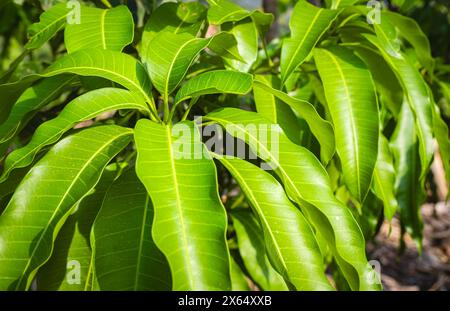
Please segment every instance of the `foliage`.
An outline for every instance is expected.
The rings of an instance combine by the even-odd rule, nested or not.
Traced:
[[[391,220],[398,212],[404,232],[410,234],[421,247],[422,233],[420,209],[432,182],[430,167],[438,145],[447,177],[450,181],[450,144],[441,96],[448,101],[448,69],[445,60],[433,58],[428,38],[413,19],[392,11],[375,12],[356,1],[326,1],[322,8],[301,0],[292,9],[288,33],[267,43],[265,38],[274,17],[259,10],[248,11],[230,0],[208,0],[205,6],[202,1],[169,3],[131,1],[138,6],[88,2],[44,1],[27,1],[21,6],[10,1],[2,2],[2,16],[13,15],[16,19],[2,19],[0,30],[2,37],[0,132],[0,290],[149,290],[237,290],[256,286],[263,290],[381,290],[380,279],[366,258],[365,247],[383,219]],[[27,26],[28,38],[21,35]]]

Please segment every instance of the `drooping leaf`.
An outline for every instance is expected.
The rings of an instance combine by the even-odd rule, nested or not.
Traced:
[[[136,170],[139,178],[145,186],[152,200],[154,207],[153,238],[156,244],[168,260],[172,274],[173,290],[231,290],[229,271],[228,251],[225,240],[226,218],[224,210],[218,196],[215,166],[213,161],[205,156],[205,149],[193,122],[184,122],[176,124],[172,127],[148,121],[143,119],[138,122],[135,129],[135,138],[138,154]]]
[[[176,34],[183,33],[190,33],[194,38],[199,31],[203,24],[203,20],[205,17],[206,8],[198,2],[176,3],[172,2],[168,2],[160,5],[151,15],[144,28],[141,41],[140,54],[143,58],[147,53],[148,49],[152,41],[158,33],[165,32]]]
[[[30,49],[36,49],[40,47],[44,44],[50,39],[60,30],[64,27],[69,16],[77,13],[72,11],[70,7],[65,3],[59,3],[52,7],[41,15],[39,22],[31,25],[28,30],[29,41],[25,46],[25,48]]]
[[[281,63],[280,67],[283,85],[293,72],[297,68],[304,62],[322,36],[328,29],[337,16],[340,11],[319,8],[309,3],[305,0],[299,0],[294,8],[290,22],[291,37],[284,40],[282,48]]]
[[[248,291],[249,287],[246,279],[244,274],[238,264],[232,256],[230,256],[230,277],[232,285],[232,291]]]
[[[419,150],[421,165],[421,179],[424,179],[428,170],[434,152],[433,145],[433,105],[432,100],[429,94],[427,85],[420,73],[404,54],[400,52],[399,56],[395,57],[387,53],[385,49],[376,36],[364,34],[363,36],[379,49],[385,59],[389,64],[397,76],[403,89],[405,95],[413,113],[416,125],[416,131],[419,141]]]
[[[142,97],[126,90],[115,88],[103,88],[86,93],[76,98],[65,107],[57,117],[40,125],[36,130],[30,142],[23,147],[15,150],[6,158],[4,169],[0,178],[0,183],[6,179],[11,171],[17,168],[28,166],[33,160],[36,154],[44,147],[54,143],[59,140],[64,133],[80,122],[92,119],[104,112],[119,109],[134,109],[146,112],[148,113],[148,109]]]
[[[331,187],[329,178],[325,170],[318,160],[306,149],[293,143],[287,138],[279,127],[271,123],[256,113],[232,108],[224,108],[208,114],[205,119],[217,122],[226,128],[231,135],[244,139],[254,152],[270,166],[282,180],[289,197],[293,199],[302,207],[302,211],[313,226],[325,239],[339,265],[344,272],[348,282],[353,290],[377,290],[381,287],[379,283],[370,281],[370,276],[373,272],[366,259],[364,238],[358,225],[351,212],[334,197]]]
[[[321,160],[326,164],[330,161],[334,154],[335,150],[335,144],[333,127],[329,122],[321,118],[321,117],[317,112],[313,105],[306,101],[294,98],[283,92],[279,91],[267,84],[267,81],[263,81],[258,75],[254,82],[255,102],[258,98],[257,94],[262,89],[265,93],[264,95],[267,101],[276,98],[289,106],[306,121],[311,131],[317,139],[321,146]],[[280,122],[284,122],[287,119],[284,114],[275,119],[271,118],[266,114],[262,115],[272,122],[278,123],[276,120],[280,118]],[[256,101],[258,112],[260,112],[260,105]],[[286,132],[282,124],[280,124],[284,131]]]
[[[94,254],[95,274],[100,290],[171,290],[171,277],[169,267],[166,259],[155,245],[152,239],[153,206],[145,188],[137,178],[134,168],[130,168],[115,181],[106,194],[100,211],[95,220],[92,236]]]
[[[221,93],[226,93],[244,95],[251,91],[253,79],[252,75],[240,72],[227,70],[216,70],[214,71],[210,71],[196,76],[183,85],[177,93],[174,101],[175,105],[187,99],[203,95]]]
[[[238,209],[232,210],[233,225],[236,232],[239,251],[247,270],[249,274],[262,290],[289,290],[283,278],[272,266],[267,255],[263,231],[260,226],[257,219],[250,210]]]
[[[449,130],[448,126],[441,115],[438,105],[434,105],[433,124],[434,131],[436,139],[438,143],[440,151],[440,156],[441,156],[446,176],[447,184],[450,185],[450,149]]]
[[[33,168],[25,177],[15,192],[8,205],[0,218],[0,289],[28,289],[37,269],[47,261],[51,254],[55,237],[70,213],[74,204],[84,197],[96,184],[104,167],[112,158],[130,142],[132,131],[121,127],[111,125],[87,129],[66,138],[53,147]]]
[[[324,86],[328,106],[335,130],[336,149],[342,163],[343,177],[345,183],[352,194],[359,202],[363,201],[370,187],[377,157],[379,122],[377,99],[372,77],[365,64],[349,50],[335,47],[329,50],[321,49],[315,49],[314,56],[318,70]]]
[[[64,36],[65,45],[69,53],[88,48],[96,48],[117,51],[122,51],[122,49],[133,41],[134,29],[133,17],[127,7],[122,5],[109,9],[101,9],[84,6],[80,7],[80,23],[70,23],[66,25]]]
[[[402,228],[406,228],[406,230],[416,242],[420,250],[422,243],[422,230],[423,226],[420,214],[420,207],[425,197],[423,186],[423,181],[420,180],[420,161],[418,151],[418,144],[414,122],[413,114],[406,100],[402,106],[402,108],[397,126],[391,140],[391,149],[393,153],[396,173],[396,196],[398,203]]]
[[[113,164],[106,167],[93,193],[85,197],[77,206],[75,212],[68,217],[58,234],[54,244],[54,252],[50,258],[39,270],[36,276],[38,290],[45,290],[76,291],[91,290],[93,282],[93,269],[92,254],[90,242],[90,234],[92,225],[102,204],[103,199],[107,190],[113,181],[117,173],[117,165]]]
[[[373,191],[378,198],[383,201],[384,209],[384,215],[390,222],[398,208],[398,203],[395,194],[395,178],[396,178],[393,159],[387,138],[381,133],[379,136],[378,156],[374,172],[373,185]]]

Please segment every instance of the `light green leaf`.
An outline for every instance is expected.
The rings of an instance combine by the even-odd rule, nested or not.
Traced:
[[[258,219],[254,216],[250,210],[238,209],[232,210],[233,225],[236,232],[237,240],[239,248],[239,252],[243,260],[246,269],[251,277],[258,285],[263,290],[289,290],[283,278],[272,266],[267,256],[265,243],[264,234],[258,222]]]
[[[317,112],[313,105],[306,101],[294,98],[283,92],[277,90],[269,85],[258,76],[257,77],[254,82],[255,99],[257,107],[258,112],[260,112],[261,105],[256,101],[258,98],[262,100],[261,96],[265,96],[267,102],[271,97],[275,97],[289,106],[306,121],[311,131],[317,139],[321,146],[321,159],[324,164],[327,164],[333,156],[335,151],[335,144],[333,127],[329,122],[323,119]],[[279,123],[277,120],[283,122],[287,119],[285,115],[280,116],[276,119],[274,119],[267,114],[262,115],[272,122]],[[260,96],[256,95],[262,90],[266,93]],[[280,126],[285,130],[282,123]],[[262,109],[267,110],[268,106]]]
[[[170,270],[166,259],[155,245],[151,235],[153,216],[153,209],[152,204],[145,188],[137,178],[134,168],[130,168],[115,181],[106,194],[100,211],[94,223],[92,235],[95,269],[95,274],[100,290],[171,290],[171,279]]]
[[[226,128],[231,135],[244,139],[258,156],[273,168],[282,181],[290,198],[294,199],[301,206],[302,211],[313,226],[327,241],[334,256],[345,275],[353,290],[377,290],[382,287],[370,278],[373,272],[366,259],[364,238],[358,225],[351,212],[334,197],[329,178],[325,170],[318,160],[306,149],[293,143],[287,138],[279,127],[271,123],[256,113],[232,108],[224,108],[208,114],[205,119],[217,122]]]
[[[38,290],[45,290],[76,291],[91,290],[93,281],[93,271],[92,254],[90,242],[90,235],[92,224],[100,209],[106,191],[110,186],[114,179],[117,173],[117,166],[113,164],[105,168],[99,183],[95,186],[95,191],[91,194],[87,196],[78,204],[74,213],[68,217],[58,234],[54,244],[54,251],[51,257],[39,270],[36,276]]]
[[[232,290],[235,291],[249,291],[249,286],[247,282],[247,280],[244,274],[238,264],[233,257],[230,256],[230,275],[232,286]]]
[[[254,17],[254,15],[259,15],[255,18],[255,22],[258,22],[262,27],[266,27],[272,22],[273,18],[272,14],[263,13],[256,10],[251,12],[246,10],[229,0],[207,0],[209,7],[207,16],[208,18],[208,22],[213,25],[221,25],[228,22],[237,22],[242,20],[248,17]]]
[[[335,47],[329,50],[321,49],[315,49],[314,56],[319,73],[322,80],[328,105],[335,131],[336,149],[342,163],[343,177],[345,183],[351,193],[359,202],[363,201],[370,187],[377,157],[379,122],[377,100],[374,83],[369,71],[363,62],[348,49]]]
[[[284,40],[282,48],[281,61],[281,67],[280,67],[283,85],[289,77],[305,60],[309,55],[317,43],[323,35],[329,28],[338,15],[339,11],[319,8],[309,3],[305,0],[300,0],[294,8],[290,22],[291,37]]]
[[[244,95],[251,91],[253,79],[252,75],[240,72],[227,70],[216,70],[214,71],[210,71],[196,76],[183,85],[177,93],[174,102],[176,105],[185,100],[203,95],[221,93],[226,93]]]
[[[164,32],[176,34],[183,33],[188,33],[195,37],[201,28],[205,17],[206,9],[203,5],[198,2],[176,3],[172,2],[168,2],[160,5],[151,15],[143,30],[140,52],[141,57],[145,57],[151,42],[159,32]]]
[[[338,8],[347,7],[352,5],[358,2],[363,2],[360,0],[332,0],[332,5],[330,6],[334,9]]]
[[[66,3],[59,3],[52,7],[48,10],[41,14],[39,22],[31,25],[28,30],[28,34],[29,40],[25,47],[25,48],[30,49],[36,49],[40,47],[44,44],[50,39],[60,30],[64,27],[69,16],[73,13]]]
[[[96,48],[117,51],[122,51],[122,49],[133,41],[134,29],[133,17],[127,7],[123,5],[120,5],[111,9],[101,9],[85,6],[81,6],[80,11],[80,22],[67,24],[64,35],[65,45],[69,53],[88,48]]]
[[[438,106],[434,104],[433,125],[434,131],[440,150],[440,154],[444,168],[447,182],[448,185],[450,185],[450,150],[449,129],[447,124],[442,117]]]
[[[376,196],[383,201],[384,209],[384,215],[390,222],[398,208],[398,203],[395,194],[395,183],[396,173],[394,167],[393,159],[389,145],[389,142],[381,132],[379,135],[378,157],[374,171],[373,190]]]
[[[210,39],[196,38],[187,33],[177,34],[162,32],[157,35],[153,40],[148,49],[148,53],[143,59],[155,88],[163,95],[166,101],[170,93],[175,90],[186,74],[189,68],[200,51],[207,47]]]
[[[402,235],[405,227],[420,249],[422,248],[422,232],[423,226],[420,214],[420,207],[425,198],[423,183],[420,179],[420,163],[418,151],[418,145],[413,115],[406,100],[403,104],[398,123],[391,139],[391,149],[393,153],[396,173],[396,197],[398,202],[402,227]]]
[[[0,218],[0,289],[21,290],[29,288],[37,269],[45,263],[51,255],[54,239],[76,203],[81,199],[94,187],[107,163],[130,142],[132,131],[121,127],[111,125],[101,127],[89,128],[62,140],[56,145],[33,167],[20,184]]]
[[[138,154],[136,170],[139,178],[145,186],[152,200],[154,207],[154,219],[152,233],[155,243],[167,258],[171,269],[174,290],[231,290],[228,254],[225,238],[226,224],[226,215],[218,196],[216,173],[214,162],[205,156],[206,150],[193,123],[189,122],[178,123],[172,128],[166,125],[159,124],[142,119],[137,124],[135,130],[135,138]]]
[[[6,179],[11,171],[17,168],[28,166],[33,160],[36,154],[44,147],[54,143],[60,139],[64,133],[71,129],[76,124],[83,121],[89,120],[104,112],[121,109],[134,109],[148,112],[147,106],[141,97],[126,90],[115,88],[105,88],[92,91],[84,94],[76,98],[67,105],[57,117],[40,125],[35,132],[31,140],[28,144],[21,148],[14,150],[6,159],[3,172],[0,178],[0,183]]]

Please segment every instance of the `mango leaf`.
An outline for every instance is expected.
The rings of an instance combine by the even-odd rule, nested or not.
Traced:
[[[130,168],[115,181],[106,194],[100,211],[95,220],[92,236],[96,279],[101,290],[171,290],[171,279],[169,267],[166,259],[154,244],[151,235],[153,216],[153,209],[152,204],[145,188],[137,178],[134,168]]]
[[[419,141],[419,151],[421,163],[421,180],[425,178],[434,153],[433,142],[433,103],[428,91],[428,87],[422,76],[415,67],[404,54],[400,52],[400,57],[394,57],[388,54],[378,39],[374,35],[362,34],[366,39],[379,49],[384,58],[389,64],[397,76],[413,113],[416,125],[416,131]]]
[[[134,58],[128,55],[119,52],[99,49],[84,49],[65,56],[57,60],[40,75],[36,74],[26,76],[22,79],[16,82],[0,85],[0,92],[6,97],[5,106],[11,107],[19,97],[22,92],[37,80],[46,77],[50,77],[66,73],[71,73],[83,76],[93,76],[103,78],[120,84],[131,91],[143,97],[151,106],[152,110],[156,111],[153,100],[150,96],[151,92],[151,84],[144,67]]]
[[[332,7],[334,9],[338,8],[347,7],[352,5],[358,2],[363,2],[360,0],[332,0],[331,8]]]
[[[137,124],[135,130],[135,138],[138,154],[136,169],[139,178],[145,186],[150,196],[154,206],[154,217],[152,235],[156,245],[167,258],[171,270],[174,290],[231,290],[228,254],[225,238],[226,224],[227,224],[225,212],[218,196],[215,165],[213,161],[205,156],[205,148],[193,123],[189,122],[178,123],[172,127],[142,119]]]
[[[225,93],[244,95],[251,91],[253,79],[252,75],[235,71],[225,70],[216,70],[214,71],[210,71],[196,76],[185,83],[177,93],[174,101],[175,105],[190,98],[208,94]]]
[[[223,57],[225,64],[227,68],[244,72],[248,72],[257,59],[258,51],[258,30],[254,22],[249,18],[240,21],[233,24],[226,24],[222,26],[223,31],[227,31],[235,37],[237,44],[237,49],[241,59],[237,59],[234,57]]]
[[[317,43],[323,35],[329,28],[338,15],[339,11],[320,8],[308,3],[306,0],[299,0],[294,8],[290,22],[291,37],[283,41],[280,70],[281,70],[282,83],[284,84],[294,70],[302,64],[309,55]]]
[[[373,185],[373,190],[376,196],[383,201],[384,209],[384,215],[390,222],[398,208],[398,203],[395,194],[395,181],[396,177],[393,159],[387,138],[380,132],[379,137],[378,156],[374,172]]]
[[[88,48],[96,48],[117,51],[122,51],[122,49],[133,41],[134,27],[133,17],[127,7],[123,5],[120,5],[111,9],[101,9],[84,6],[80,7],[80,23],[70,23],[66,25],[64,36],[65,45],[69,53]]]
[[[449,130],[448,126],[441,115],[438,105],[434,105],[433,126],[436,139],[438,143],[443,164],[445,172],[447,182],[450,186],[450,149]]]
[[[422,232],[423,226],[420,214],[420,207],[425,198],[423,183],[420,179],[420,161],[418,151],[418,145],[413,115],[408,103],[404,101],[401,112],[399,116],[399,120],[391,140],[390,146],[393,153],[396,173],[396,197],[398,202],[401,222],[402,226],[412,237],[418,246],[420,251],[422,247]]]
[[[112,158],[130,142],[132,131],[121,127],[111,125],[86,129],[62,140],[49,151],[33,168],[25,177],[15,192],[0,219],[0,289],[21,290],[29,288],[32,280],[38,268],[48,260],[52,252],[54,239],[76,203],[81,199],[95,186],[104,168]]]
[[[248,17],[252,17],[258,24],[262,29],[267,27],[272,22],[273,18],[272,14],[264,13],[256,10],[251,12],[246,10],[229,0],[207,0],[209,7],[207,16],[208,18],[208,22],[213,25],[221,25],[228,22],[237,22],[242,20]]]
[[[41,14],[39,22],[31,25],[28,30],[28,35],[29,39],[27,45],[26,43],[25,48],[30,49],[36,49],[40,47],[44,44],[50,39],[60,30],[64,27],[68,18],[74,13],[69,6],[65,3],[59,3],[52,7],[48,10]]]
[[[295,98],[270,86],[267,82],[257,76],[254,82],[255,101],[261,97],[256,94],[262,90],[266,93],[264,95],[267,101],[272,97],[274,97],[291,107],[294,111],[304,119],[308,125],[311,131],[317,139],[321,147],[321,159],[324,164],[327,164],[333,156],[335,151],[335,144],[333,127],[329,122],[321,118],[321,117],[317,112],[313,105],[306,101]],[[275,120],[267,114],[262,115],[272,122],[279,123],[275,121],[281,118],[280,122],[284,122],[287,119],[284,114]],[[256,102],[258,112],[260,112],[261,105]],[[262,109],[265,110],[270,108],[268,106]],[[285,128],[281,123],[280,125],[284,130]]]
[[[359,202],[363,201],[370,187],[377,157],[379,122],[377,100],[374,83],[369,71],[363,62],[349,50],[341,47],[336,47],[329,50],[321,49],[315,49],[314,56],[318,70],[324,86],[326,98],[335,129],[336,149],[342,163],[343,177],[345,183],[351,193]]]
[[[33,116],[35,112],[51,102],[59,96],[63,90],[71,86],[76,79],[76,77],[70,76],[59,76],[45,79],[27,89],[19,98],[16,103],[12,106],[9,114],[5,112],[3,116],[8,118],[0,126],[0,145],[9,142],[26,124],[28,119]]]
[[[205,18],[206,8],[198,2],[177,3],[169,2],[160,5],[151,15],[144,28],[141,41],[140,54],[142,58],[147,55],[150,44],[157,34],[161,32],[174,33],[172,34],[188,33],[195,37],[203,25],[203,19]]]
[[[432,74],[434,70],[434,60],[431,53],[430,43],[427,37],[424,33],[421,28],[415,20],[411,18],[394,12],[388,11],[382,11],[381,13],[382,19],[389,20],[398,30],[398,34],[406,39],[411,45],[413,47],[418,59],[423,66],[427,69],[430,74]]]
[[[272,266],[267,256],[264,235],[258,220],[249,209],[236,209],[232,211],[233,226],[236,232],[239,251],[247,270],[252,278],[262,290],[289,290],[283,278]]]
[[[11,171],[17,168],[29,166],[36,154],[44,147],[54,143],[60,139],[64,133],[71,129],[76,124],[83,121],[89,120],[104,112],[119,109],[135,109],[148,112],[147,106],[141,97],[126,90],[115,88],[105,88],[92,91],[84,94],[76,98],[67,105],[57,117],[40,125],[35,132],[31,140],[28,144],[21,148],[14,150],[6,159],[3,172],[0,178],[0,183],[6,179]]]
[[[75,212],[68,217],[58,234],[54,244],[54,251],[51,257],[39,270],[36,276],[38,290],[82,291],[92,289],[93,279],[93,269],[92,254],[90,242],[90,234],[93,222],[99,211],[106,192],[117,174],[117,164],[111,164],[105,168],[100,180],[96,186],[94,192],[85,197],[77,206]]]
[[[195,38],[186,33],[176,34],[161,32],[152,40],[152,44],[149,47],[147,53],[143,59],[155,88],[161,93],[167,102],[168,96],[172,93],[186,75],[187,71],[200,51],[207,47],[210,39]]]
[[[244,139],[256,154],[270,166],[281,179],[290,198],[294,199],[302,207],[302,211],[315,229],[323,235],[345,275],[353,290],[379,290],[382,286],[371,278],[373,271],[367,261],[365,254],[365,244],[361,230],[349,209],[336,200],[332,191],[329,178],[325,170],[318,160],[306,149],[291,142],[277,125],[271,123],[256,113],[233,108],[224,108],[208,114],[205,119],[219,123],[232,135]]]

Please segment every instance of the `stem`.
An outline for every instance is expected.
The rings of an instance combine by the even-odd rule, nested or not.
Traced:
[[[112,6],[109,2],[108,0],[101,0],[102,3],[108,8],[112,8]]]
[[[192,98],[187,109],[184,114],[181,120],[181,121],[185,121],[187,118],[189,114],[191,109],[197,102],[199,98],[200,97],[195,97],[193,98]]]
[[[265,38],[263,36],[262,38],[262,43],[264,52],[268,61],[268,64],[271,70],[272,68],[273,70],[274,64],[270,56],[269,55],[267,48],[267,43]]]
[[[170,119],[169,102],[168,93],[164,94],[164,105],[163,116],[164,114],[163,120],[166,124]]]

